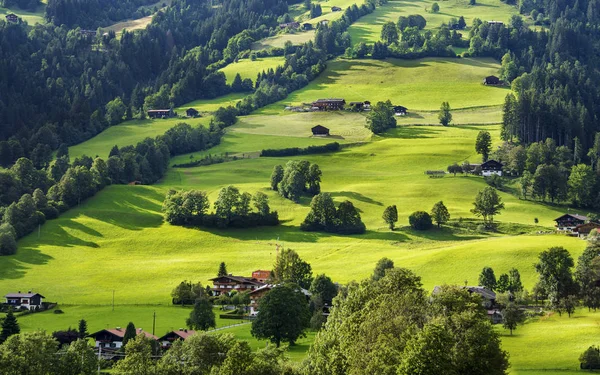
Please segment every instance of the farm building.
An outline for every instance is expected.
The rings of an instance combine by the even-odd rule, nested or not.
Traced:
[[[327,128],[321,125],[318,125],[311,128],[311,129],[313,136],[329,136],[330,134],[330,130]]]
[[[185,341],[189,336],[194,335],[197,331],[180,328],[179,330],[174,330],[169,332],[163,336],[157,339],[161,344],[161,346],[165,349],[169,348],[175,341],[180,340]]]
[[[7,22],[13,23],[17,23],[18,21],[18,16],[12,13],[9,14],[5,16]]]
[[[487,315],[492,324],[498,324],[502,323],[503,317],[502,313],[499,310],[495,309],[493,310],[487,310]]]
[[[311,23],[304,23],[303,25],[303,29],[306,30],[312,30],[313,27]]]
[[[323,21],[322,19],[319,23],[322,25],[328,25],[329,21],[330,20],[325,19]]]
[[[211,289],[213,295],[218,296],[224,293],[229,293],[233,291],[240,292],[252,291],[261,287],[265,284],[254,278],[239,276],[228,275],[209,279],[213,282],[213,286]]]
[[[573,232],[577,233],[578,237],[581,238],[585,238],[589,235],[592,230],[596,229],[600,229],[600,224],[591,221],[584,224],[577,225],[573,231]]]
[[[291,28],[295,29],[299,27],[301,25],[297,22],[288,22],[290,23],[285,23],[279,24],[280,29]]]
[[[19,291],[16,293],[10,293],[5,296],[6,304],[15,308],[26,308],[30,310],[37,308],[41,308],[43,301],[44,296],[38,293],[33,293],[29,291],[26,293],[22,293]]]
[[[121,348],[123,345],[123,340],[126,330],[120,327],[117,327],[113,329],[104,329],[97,332],[91,334],[86,337],[92,337],[95,341],[95,348],[99,348],[111,350],[115,350]],[[154,335],[145,331],[140,328],[136,329],[136,334],[144,334],[148,338],[154,340],[158,340],[157,336]]]
[[[482,305],[487,309],[491,309],[496,303],[496,293],[484,287],[478,286],[464,286],[463,288],[467,290],[471,294],[475,293],[478,294],[482,297]],[[441,286],[435,286],[431,295],[435,295],[441,292]]]
[[[160,109],[156,110],[148,110],[148,117],[151,118],[170,118],[176,116],[176,113],[171,109]]]
[[[500,21],[496,21],[492,20],[493,21],[488,21],[486,22],[490,25],[504,25],[504,22]]]
[[[403,116],[407,114],[407,108],[403,106],[393,106],[394,112],[396,116]]]
[[[587,223],[589,219],[585,216],[577,214],[565,214],[560,217],[553,220],[556,222],[556,227],[558,231],[572,231],[578,226]]]
[[[193,118],[198,117],[199,113],[200,112],[193,108],[190,108],[186,110],[186,113],[187,117]]]
[[[365,103],[363,102],[351,102],[350,101],[349,106],[352,110],[356,110],[360,111],[364,110]]]
[[[488,76],[484,78],[483,83],[485,85],[499,85],[501,82],[499,78],[495,76]]]
[[[481,174],[484,176],[488,176],[495,175],[502,176],[502,172],[503,164],[495,160],[490,159],[480,165],[481,170]]]
[[[312,107],[315,108],[319,110],[343,110],[346,103],[347,102],[343,99],[336,98],[333,98],[329,99],[319,99],[316,101],[312,103]]]
[[[342,10],[342,8],[337,6],[332,6],[331,9],[332,12],[337,12]]]

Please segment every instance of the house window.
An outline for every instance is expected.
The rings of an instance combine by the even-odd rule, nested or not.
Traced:
[[[116,343],[110,343],[110,347],[113,348],[117,347],[116,346]]]

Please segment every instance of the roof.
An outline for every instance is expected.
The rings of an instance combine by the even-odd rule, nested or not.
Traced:
[[[499,77],[492,75],[491,76],[487,76],[486,79],[499,79]]]
[[[261,287],[254,290],[249,293],[250,295],[256,293],[257,293],[260,291],[270,290],[282,284],[266,284]],[[307,290],[303,288],[300,288],[300,291],[306,296],[310,297],[312,294]]]
[[[480,286],[466,286],[465,288],[470,292],[479,294],[484,298],[489,300],[497,298],[496,297],[496,293],[484,287]]]
[[[312,126],[311,131],[315,132],[314,131],[322,130],[325,131],[329,131],[329,129],[321,125],[317,125],[313,127]]]
[[[571,217],[576,219],[578,220],[585,221],[589,220],[587,219],[589,218],[583,215],[575,214],[571,214],[567,213],[558,218],[554,219],[554,221],[558,221],[566,217]]]
[[[148,110],[148,112],[168,112],[172,110],[170,109],[150,109],[152,110]]]
[[[178,329],[180,330],[174,330],[170,332],[169,332],[158,339],[160,341],[166,340],[169,335],[173,334],[177,336],[183,340],[187,339],[189,336],[193,335],[197,332],[193,330],[182,329]]]
[[[263,283],[262,283],[257,280],[250,277],[238,276],[228,275],[224,275],[226,276],[221,276],[210,279],[208,280],[213,281],[214,281],[218,280],[222,278],[228,278],[234,281],[236,281],[242,283],[250,283],[259,285],[263,285]]]
[[[491,159],[481,164],[481,168],[483,169],[490,168],[496,168],[500,167],[500,169],[503,165],[503,164],[495,160]]]
[[[353,105],[362,105],[365,103],[363,102],[359,102],[353,101],[355,102],[351,102],[348,104]]]
[[[314,103],[318,103],[335,102],[341,102],[345,103],[345,99],[337,98],[332,98],[328,99],[319,99],[314,102]]]
[[[38,295],[42,298],[46,298],[45,297],[38,293],[22,293],[18,292],[20,293],[10,293],[6,295],[5,294],[5,298],[30,298]]]
[[[189,108],[185,111],[193,111],[197,112],[199,111],[194,108]]]
[[[113,329],[104,329],[88,335],[88,337],[94,337],[103,332],[107,332],[120,338],[123,338],[125,334],[126,330],[127,329],[121,328],[115,328]],[[137,328],[136,331],[136,335],[143,334],[148,338],[150,338],[156,340],[158,339],[158,337],[152,334],[145,331],[141,328]]]

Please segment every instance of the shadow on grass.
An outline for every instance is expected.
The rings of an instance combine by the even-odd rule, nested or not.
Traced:
[[[335,198],[336,197],[345,197],[352,200],[356,200],[362,202],[370,204],[378,205],[379,206],[383,206],[383,203],[380,202],[356,192],[342,191],[340,192],[332,192],[330,193],[331,197]]]
[[[41,253],[40,251],[29,248],[22,248],[20,247],[15,255],[2,257],[2,262],[0,262],[0,279],[16,279],[24,277],[26,272],[30,269],[29,265],[43,265],[48,263],[52,258],[51,256]]]
[[[428,230],[421,231],[415,230],[408,226],[400,228],[396,230],[409,234],[415,237],[428,240],[443,241],[466,241],[480,239],[487,237],[486,235],[468,234],[461,235],[456,231],[451,228],[447,227],[443,227],[439,228],[436,226]]]
[[[419,127],[400,126],[387,132],[383,135],[387,138],[410,139],[429,138],[434,137],[441,132],[441,130]]]

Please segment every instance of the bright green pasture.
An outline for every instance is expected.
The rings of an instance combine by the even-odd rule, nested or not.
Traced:
[[[284,64],[286,58],[282,57],[276,57],[258,58],[254,61],[247,59],[243,59],[228,65],[219,70],[226,74],[226,76],[228,85],[232,83],[237,73],[239,73],[242,79],[250,78],[254,83],[259,72],[267,71],[269,69],[275,70],[276,67]]]
[[[134,145],[148,137],[153,138],[164,133],[177,124],[184,122],[193,126],[200,124],[208,125],[211,117],[204,117],[200,118],[182,118],[160,119],[132,120],[110,127],[94,137],[84,142],[69,148],[69,152],[71,159],[85,154],[92,157],[98,156],[107,158],[111,148],[115,145],[121,147],[129,145]],[[185,116],[185,111],[181,110],[179,114]]]
[[[434,29],[454,18],[464,17],[469,28],[474,18],[478,18],[485,21],[494,20],[508,22],[511,16],[518,13],[517,8],[502,2],[494,0],[477,0],[474,6],[469,5],[469,0],[457,0],[437,1],[440,7],[440,13],[431,13],[427,11],[436,0],[416,0],[410,1],[392,0],[385,4],[380,6],[372,13],[361,18],[348,28],[353,43],[363,42],[370,43],[380,40],[381,29],[383,24],[390,21],[396,23],[399,17],[414,14],[419,14],[426,18],[427,24],[426,29]]]
[[[233,93],[226,95],[222,96],[212,99],[201,99],[188,103],[179,107],[174,110],[177,112],[185,115],[185,110],[189,108],[194,108],[201,112],[213,112],[219,109],[220,107],[235,106],[235,104],[249,94],[243,93]],[[253,82],[257,78],[253,76]]]
[[[376,60],[337,60],[328,62],[327,69],[307,86],[290,94],[285,100],[274,105],[280,107],[284,104],[291,103],[295,104],[308,103],[320,98],[343,98],[347,101],[361,101],[368,100],[372,102],[391,100],[393,104],[406,106],[409,110],[438,110],[443,101],[449,101],[452,108],[461,108],[500,105],[509,91],[507,88],[486,86],[481,83],[485,76],[497,74],[500,65],[492,59],[452,58],[439,59],[428,58],[415,60],[386,59],[382,61]]]
[[[503,329],[498,326],[498,330],[502,333],[502,347],[510,353],[511,374],[522,375],[586,373],[579,369],[578,356],[590,346],[599,344],[598,337],[600,333],[600,312],[589,312],[584,308],[580,309],[570,318],[565,314],[561,317],[555,313],[534,319],[521,326],[510,336],[508,331]]]
[[[231,273],[242,274],[269,267],[274,263],[277,238],[286,246],[297,250],[313,267],[315,273],[325,272],[341,283],[368,276],[377,260],[385,255],[401,266],[406,266],[420,273],[427,290],[442,282],[462,284],[465,279],[475,283],[482,266],[489,265],[504,273],[513,265],[521,271],[526,287],[532,288],[534,275],[533,264],[538,252],[555,245],[566,246],[576,258],[586,244],[582,240],[560,236],[523,236],[516,238],[500,234],[490,237],[445,229],[418,233],[406,228],[409,213],[420,209],[429,210],[436,201],[444,200],[454,219],[471,217],[472,198],[486,185],[480,177],[448,177],[430,180],[423,172],[429,169],[443,169],[453,161],[478,160],[472,148],[479,129],[486,129],[498,136],[498,126],[469,126],[453,127],[405,126],[391,132],[386,138],[331,154],[301,157],[319,164],[323,172],[322,190],[331,193],[336,201],[351,200],[359,209],[369,231],[363,236],[345,236],[301,232],[298,226],[308,211],[309,198],[303,198],[300,204],[295,204],[268,190],[268,181],[273,165],[285,163],[289,158],[255,158],[196,168],[170,170],[163,182],[156,186],[110,186],[88,201],[42,226],[40,236],[36,233],[21,239],[17,255],[4,257],[0,269],[0,290],[35,289],[54,302],[78,304],[110,304],[113,288],[123,304],[169,303],[169,291],[183,279],[207,283],[223,260]],[[243,191],[262,191],[270,195],[272,208],[279,212],[282,224],[276,227],[246,230],[199,230],[172,226],[163,222],[160,210],[164,195],[169,188],[204,189],[214,202],[220,188],[233,183]],[[507,208],[497,220],[533,225],[535,216],[540,220],[540,229],[548,228],[564,209],[517,199],[512,195],[501,193]],[[381,217],[384,207],[391,204],[398,205],[401,229],[393,232],[386,229]]]
[[[286,42],[289,41],[294,45],[300,45],[314,39],[315,33],[315,29],[307,31],[297,30],[291,33],[279,34],[278,35],[262,39],[253,43],[251,47],[252,50],[257,50],[268,49],[274,47],[283,48]]]
[[[451,124],[456,125],[489,124],[497,124],[502,122],[502,110],[501,106],[490,106],[488,107],[481,107],[461,109],[452,110],[451,112],[453,117]],[[395,117],[398,125],[438,125],[439,121],[438,117],[439,111],[409,111],[407,115]]]

